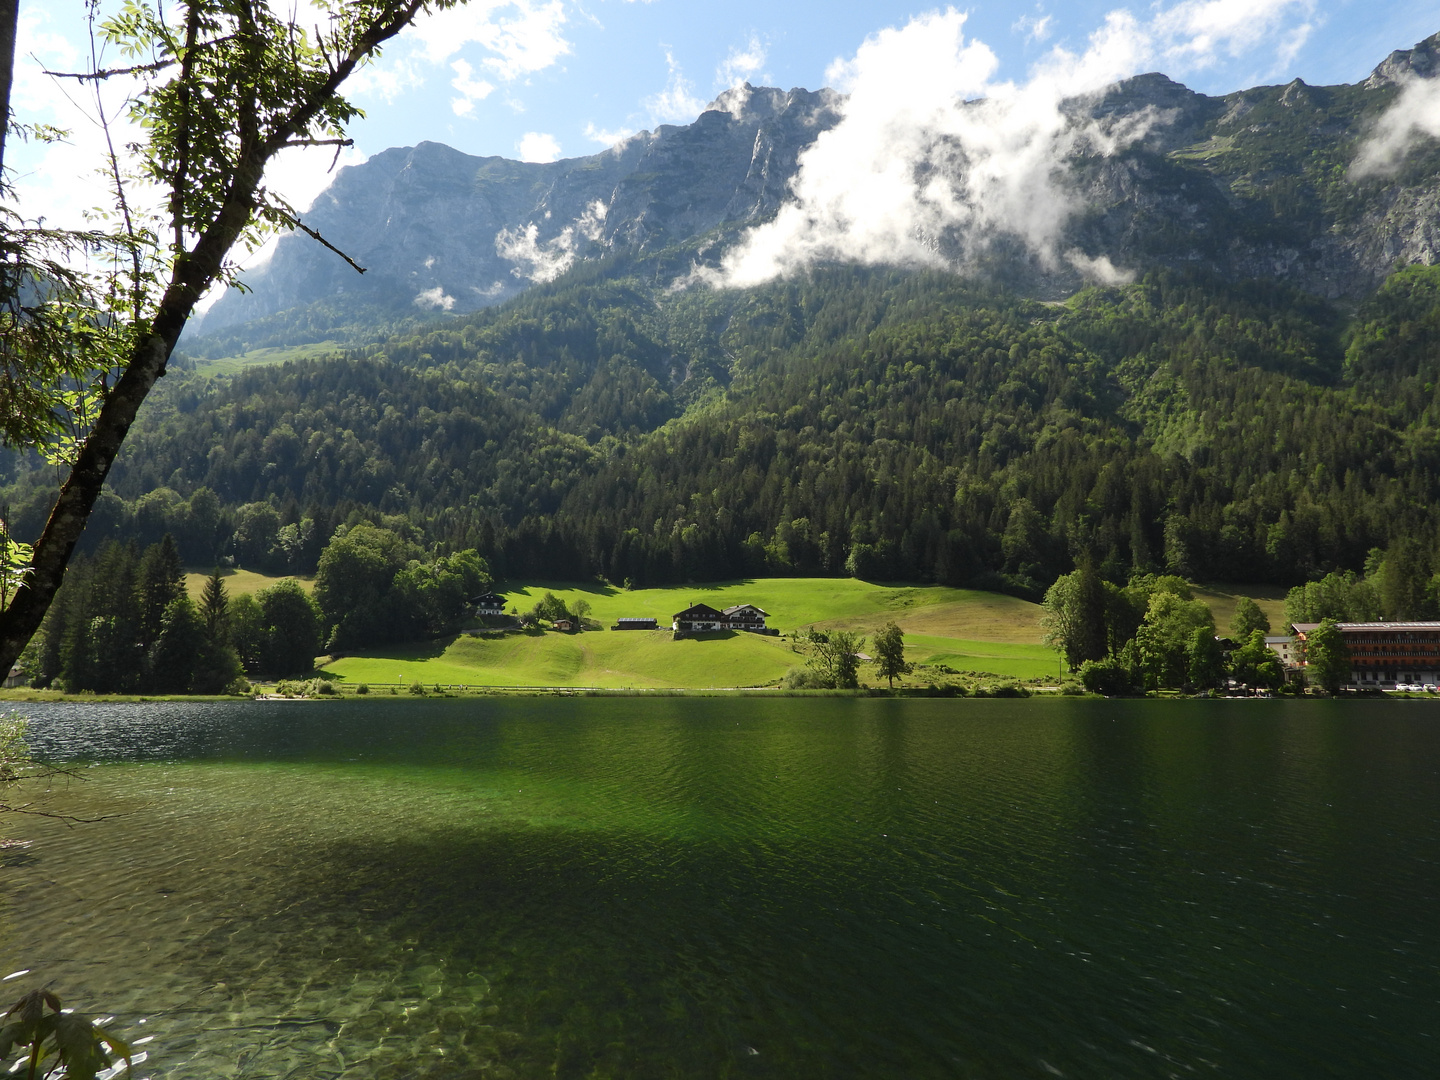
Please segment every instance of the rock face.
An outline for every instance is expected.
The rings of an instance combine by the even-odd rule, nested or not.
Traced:
[[[389,150],[341,173],[306,216],[307,223],[370,270],[364,277],[303,235],[284,238],[269,265],[248,277],[252,293],[222,298],[199,329],[206,332],[337,295],[358,293],[386,304],[462,312],[495,303],[562,272],[576,261],[619,249],[646,250],[733,236],[737,227],[764,220],[784,203],[800,156],[819,134],[838,123],[845,99],[833,92],[744,87],[724,94],[692,124],[641,133],[604,153],[544,165],[469,156],[435,143]],[[1073,159],[1066,166],[1081,207],[1068,224],[1064,247],[1136,272],[1153,266],[1196,267],[1236,278],[1273,277],[1333,300],[1357,299],[1371,291],[1396,264],[1440,261],[1440,145],[1424,135],[1395,176],[1358,178],[1348,172],[1359,146],[1408,80],[1440,77],[1439,34],[1384,60],[1365,83],[1315,88],[1299,80],[1211,99],[1156,73],[1138,76],[1065,106],[1076,122],[1148,117],[1145,136],[1118,154]],[[1036,295],[1062,296],[1084,284],[1078,269],[1040,265],[1016,246],[1000,243],[982,270]]]
[[[700,236],[721,225],[749,223],[773,212],[783,200],[800,152],[837,120],[834,93],[744,87],[725,93],[691,126],[662,126],[597,155],[542,164],[470,156],[434,142],[383,151],[361,165],[343,169],[306,215],[305,222],[367,269],[364,277],[306,236],[283,237],[269,264],[247,278],[251,293],[232,292],[215,305],[201,329],[206,332],[347,291],[459,312],[492,304],[562,271],[574,260],[618,247],[653,248]]]

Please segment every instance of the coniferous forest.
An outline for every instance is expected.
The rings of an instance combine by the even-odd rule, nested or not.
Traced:
[[[1365,567],[1401,543],[1425,580],[1433,571],[1440,475],[1440,267],[1399,268],[1372,297],[1349,310],[1278,284],[1156,270],[1130,286],[1086,289],[1063,303],[1042,303],[943,273],[836,269],[747,291],[665,290],[648,262],[618,257],[577,269],[500,307],[457,318],[405,324],[381,340],[322,359],[251,368],[231,378],[206,378],[203,362],[168,376],[134,428],[84,538],[90,557],[115,544],[141,551],[170,535],[183,563],[207,567],[221,561],[273,573],[313,573],[336,530],[370,522],[429,558],[474,549],[497,576],[597,577],[638,586],[761,574],[841,575],[998,588],[1034,598],[1089,556],[1104,579],[1123,584],[1135,572],[1290,585]],[[54,470],[14,454],[3,459],[3,493],[13,536],[37,534],[54,495]]]

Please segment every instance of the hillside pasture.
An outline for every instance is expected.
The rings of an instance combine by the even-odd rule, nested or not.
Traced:
[[[662,628],[670,625],[673,614],[695,603],[704,603],[719,609],[743,603],[756,604],[768,613],[768,625],[789,632],[800,628],[849,629],[869,633],[892,620],[906,632],[981,641],[1040,644],[1039,605],[1006,595],[940,586],[881,585],[847,578],[758,578],[738,581],[626,591],[609,585],[550,582],[523,583],[497,589],[506,599],[507,610],[527,611],[549,590],[569,606],[582,597],[592,605],[591,616],[609,627],[618,617],[655,617]]]
[[[908,659],[1003,678],[1042,678],[1055,674],[1055,653],[1039,644],[1038,606],[1007,596],[952,588],[879,585],[847,579],[753,579],[741,581],[628,591],[597,583],[530,582],[498,587],[508,610],[527,611],[548,591],[570,605],[583,598],[604,630],[569,633],[535,631],[449,638],[430,644],[371,650],[329,662],[323,670],[341,683],[410,683],[505,687],[692,688],[774,686],[791,667],[806,663],[806,655],[794,646],[793,633],[801,628],[852,629],[868,636],[892,619],[906,632]],[[676,641],[668,629],[674,613],[700,601],[718,609],[746,602],[762,607],[784,638],[725,631]],[[619,617],[655,617],[661,629],[654,631],[608,631]],[[873,684],[880,682],[872,665],[861,665],[861,680]],[[921,672],[908,681],[931,682],[937,673]]]
[[[1252,584],[1236,585],[1219,583],[1194,586],[1192,591],[1196,599],[1206,603],[1214,616],[1217,634],[1228,635],[1238,599],[1245,595],[1255,601],[1270,621],[1272,634],[1283,634],[1287,632],[1284,614],[1284,602],[1288,589],[1283,586],[1256,585]]]
[[[332,340],[292,346],[258,348],[238,355],[211,359],[194,358],[195,370],[198,375],[208,378],[234,375],[254,367],[275,365],[294,360],[326,359],[340,355],[346,346]]]
[[[244,595],[252,595],[283,580],[293,580],[285,577],[267,575],[243,569],[225,568],[221,572],[227,596],[233,598]],[[213,572],[209,570],[192,570],[185,573],[185,589],[190,599],[198,604],[201,600],[205,583]],[[314,590],[314,577],[293,577],[307,595]]]
[[[694,688],[774,685],[794,663],[804,662],[785,641],[746,633],[725,632],[675,641],[669,631],[528,632],[480,637],[465,635],[428,647],[403,647],[336,659],[323,669],[343,683],[437,683],[505,687]]]

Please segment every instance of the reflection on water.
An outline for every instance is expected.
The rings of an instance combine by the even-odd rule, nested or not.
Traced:
[[[101,762],[53,800],[74,813],[119,815],[72,829],[33,818],[2,823],[29,847],[0,850],[0,969],[28,968],[74,1003],[116,1013],[122,1034],[152,1038],[141,1074],[157,1077],[874,1077],[1433,1076],[1439,1035],[1440,711],[1430,704],[1218,703],[537,699],[516,701],[32,706],[32,743],[55,758]]]

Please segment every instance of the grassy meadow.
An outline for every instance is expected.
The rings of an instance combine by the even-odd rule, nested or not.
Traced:
[[[1269,620],[1272,634],[1282,634],[1287,632],[1284,616],[1284,601],[1288,589],[1283,586],[1212,584],[1194,587],[1195,598],[1204,602],[1209,606],[1214,617],[1218,634],[1228,634],[1238,597],[1247,596],[1256,602]]]
[[[500,589],[510,607],[525,612],[548,590],[570,605],[583,598],[605,630],[580,633],[535,632],[448,639],[425,645],[374,651],[329,662],[323,669],[341,683],[401,683],[622,688],[697,688],[775,686],[789,668],[806,662],[790,635],[804,627],[853,629],[867,635],[892,620],[906,632],[907,657],[918,664],[944,667],[918,670],[909,682],[945,681],[946,669],[1003,678],[1049,678],[1057,674],[1055,653],[1040,644],[1039,606],[1012,597],[943,587],[883,586],[847,579],[764,579],[628,591],[595,583],[531,582]],[[781,638],[726,632],[675,641],[668,630],[673,613],[702,601],[716,608],[751,602],[767,611],[769,624],[782,630]],[[609,632],[618,617],[655,617],[664,630]],[[875,669],[862,665],[861,680],[876,683]]]
[[[481,687],[573,687],[666,689],[774,686],[790,668],[806,662],[792,635],[803,628],[855,630],[868,636],[891,620],[905,632],[907,658],[919,666],[904,682],[921,685],[960,678],[1055,681],[1059,674],[1057,653],[1041,644],[1040,606],[1006,595],[938,586],[885,585],[835,578],[771,578],[628,591],[599,583],[537,581],[501,586],[508,610],[527,611],[549,590],[571,606],[583,598],[604,630],[566,633],[549,631],[479,635],[470,633],[322,661],[321,671],[340,685],[421,683]],[[780,638],[726,632],[676,642],[668,630],[673,613],[699,602],[719,608],[750,602],[766,610]],[[1254,597],[1278,630],[1283,621],[1283,588],[1197,586],[1194,594],[1212,608],[1220,632],[1226,632],[1239,595]],[[233,568],[224,572],[231,596],[255,593],[281,579]],[[613,632],[608,629],[619,617],[655,617],[661,630]],[[187,591],[198,601],[207,574],[187,573]],[[879,683],[872,666],[862,665],[861,682]],[[313,589],[313,579],[300,579],[307,592]]]
[[[254,594],[277,583],[285,578],[273,577],[242,569],[228,568],[221,571],[227,595],[231,597]],[[185,588],[190,599],[198,604],[201,600],[205,583],[213,571],[190,570],[185,573]],[[314,581],[312,577],[298,577],[294,579],[308,595],[314,590]]]
[[[196,373],[205,377],[212,377],[233,375],[252,367],[277,364],[290,360],[320,359],[334,356],[344,351],[345,345],[332,340],[294,346],[261,348],[233,356],[211,359],[198,358],[194,360]]]

